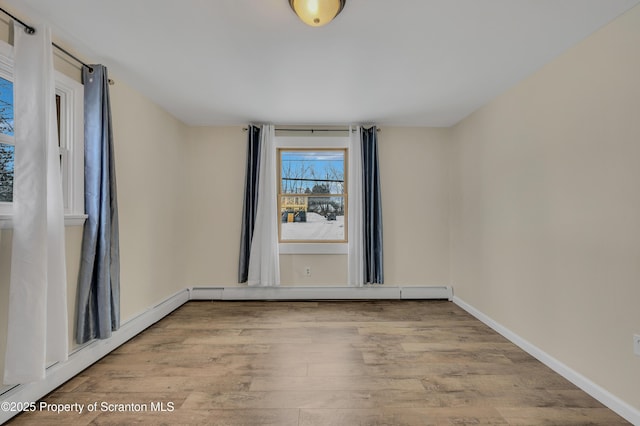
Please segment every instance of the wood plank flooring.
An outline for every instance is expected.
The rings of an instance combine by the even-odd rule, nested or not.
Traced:
[[[21,414],[9,422],[14,425],[29,424],[196,424],[219,425],[443,425],[458,424],[533,425],[615,425],[629,423],[450,302],[442,301],[340,301],[336,302],[190,302],[121,347],[41,400],[48,404],[82,404],[85,410],[59,413],[42,410]]]

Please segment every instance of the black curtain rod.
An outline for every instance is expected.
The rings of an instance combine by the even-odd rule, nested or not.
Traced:
[[[14,20],[21,24],[24,28],[27,34],[34,34],[36,30],[34,27],[27,24],[4,9],[0,7],[0,11]],[[52,41],[52,46],[54,47],[66,55],[80,64],[88,68],[92,73],[93,68],[69,52],[65,49],[53,42]],[[110,85],[114,85],[114,81],[110,78],[108,81]]]
[[[85,63],[75,56],[63,48],[56,44],[57,43],[52,42],[52,45],[60,51],[80,64],[88,68],[90,72],[93,72],[93,68],[89,65]]]
[[[300,129],[292,128],[275,128],[275,131],[294,132],[302,131],[303,132],[312,132],[310,133],[319,132],[342,132],[349,131],[349,129],[324,129],[302,128],[298,128]],[[241,129],[244,131],[248,131],[248,128],[244,127]],[[380,128],[377,128],[376,131],[380,133]]]
[[[21,24],[24,28],[26,33],[29,34],[34,34],[35,32],[35,28],[27,24],[26,23],[7,11],[0,7],[0,11],[14,20]]]
[[[275,131],[293,132],[300,131],[307,131],[312,133],[317,132],[344,132],[350,130],[348,129],[323,129],[303,128],[299,129],[293,128],[275,128]]]

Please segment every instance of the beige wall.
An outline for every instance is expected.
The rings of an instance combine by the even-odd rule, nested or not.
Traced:
[[[110,87],[117,175],[120,231],[121,279],[121,318],[125,321],[150,308],[186,286],[183,279],[185,262],[183,202],[186,157],[183,145],[187,135],[187,127],[175,118],[121,81],[115,76],[116,84]]]
[[[447,148],[450,138],[450,129],[383,127],[379,135],[379,156],[383,211],[385,285],[449,285],[449,197]]]
[[[386,285],[447,285],[449,280],[447,154],[448,130],[442,129],[384,127],[379,134],[381,181],[383,193],[383,205]],[[187,159],[187,184],[185,188],[185,219],[187,230],[185,236],[185,249],[187,253],[186,283],[190,286],[223,285],[237,285],[237,273],[247,135],[238,127],[202,127],[189,129],[188,142],[185,147]],[[345,255],[281,255],[281,280],[283,285],[347,285],[347,263]],[[304,277],[304,269],[311,266],[312,276]]]
[[[640,359],[632,353],[632,333],[640,333],[640,224],[640,83],[640,6],[625,14],[453,128],[452,165],[452,282],[457,296],[607,390],[640,409]]]
[[[185,286],[232,285],[237,282],[237,271],[242,207],[246,143],[247,134],[239,127],[195,127],[188,130],[187,143],[183,145],[186,156],[185,170],[186,174],[184,214],[185,230],[185,239],[186,265]]]

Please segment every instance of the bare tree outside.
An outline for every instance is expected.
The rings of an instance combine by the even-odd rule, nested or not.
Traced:
[[[0,202],[13,202],[13,146],[0,143]]]
[[[279,149],[281,191],[280,206],[281,224],[280,229],[281,241],[327,241],[334,242],[346,240],[345,227],[346,196],[345,169],[346,149],[303,149]]]
[[[0,78],[0,133],[12,136],[14,131],[13,96],[13,83],[3,78]]]
[[[330,193],[335,194],[344,194],[345,192],[344,167],[338,168],[332,165],[327,168],[327,180],[330,181]],[[344,215],[345,211],[344,201],[344,197],[339,197],[336,201],[335,197],[332,203],[333,207],[336,211],[336,215]]]
[[[303,160],[298,160],[296,161],[283,161],[282,166],[282,194],[292,194],[305,193],[305,190],[309,187],[305,184],[307,176],[315,176],[314,165]]]
[[[0,202],[11,202],[13,198],[14,162],[14,145],[0,142]],[[7,136],[11,139],[14,133],[14,119],[13,96],[13,83],[3,78],[0,78],[0,134]]]

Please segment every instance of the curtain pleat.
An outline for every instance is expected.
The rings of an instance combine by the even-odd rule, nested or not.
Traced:
[[[85,210],[88,217],[84,229],[78,286],[76,339],[78,343],[84,343],[94,338],[103,339],[110,337],[113,331],[119,329],[120,315],[119,299],[120,295],[120,271],[118,212],[113,140],[107,69],[101,65],[91,65],[91,69],[83,67],[85,123]]]
[[[263,125],[261,132],[261,142],[258,191],[259,195],[257,204],[256,219],[250,252],[248,276],[248,286],[276,286],[280,284],[278,227],[277,196],[275,130],[273,125]]]
[[[47,362],[66,361],[68,354],[68,335],[64,224],[64,209],[58,147],[55,105],[55,87],[51,46],[51,33],[48,27],[39,27],[34,35],[26,35],[21,25],[14,25],[14,103],[15,125],[13,228],[8,323],[4,378],[4,384],[18,384],[45,379]]]
[[[382,209],[379,172],[378,151],[377,128],[374,126],[368,129],[361,129],[362,144],[363,193],[363,195],[364,263],[364,283],[379,284],[384,283],[383,264],[383,240]]]
[[[363,233],[363,186],[362,157],[360,127],[358,125],[355,129],[350,128],[348,168],[349,175],[348,182],[348,275],[348,285],[358,287],[364,285],[364,267],[363,250],[364,246]]]
[[[251,243],[256,220],[258,197],[258,181],[260,166],[261,127],[250,125],[248,131],[246,169],[244,191],[242,222],[239,260],[238,275],[238,283],[246,283],[248,279],[249,262],[251,247]]]

